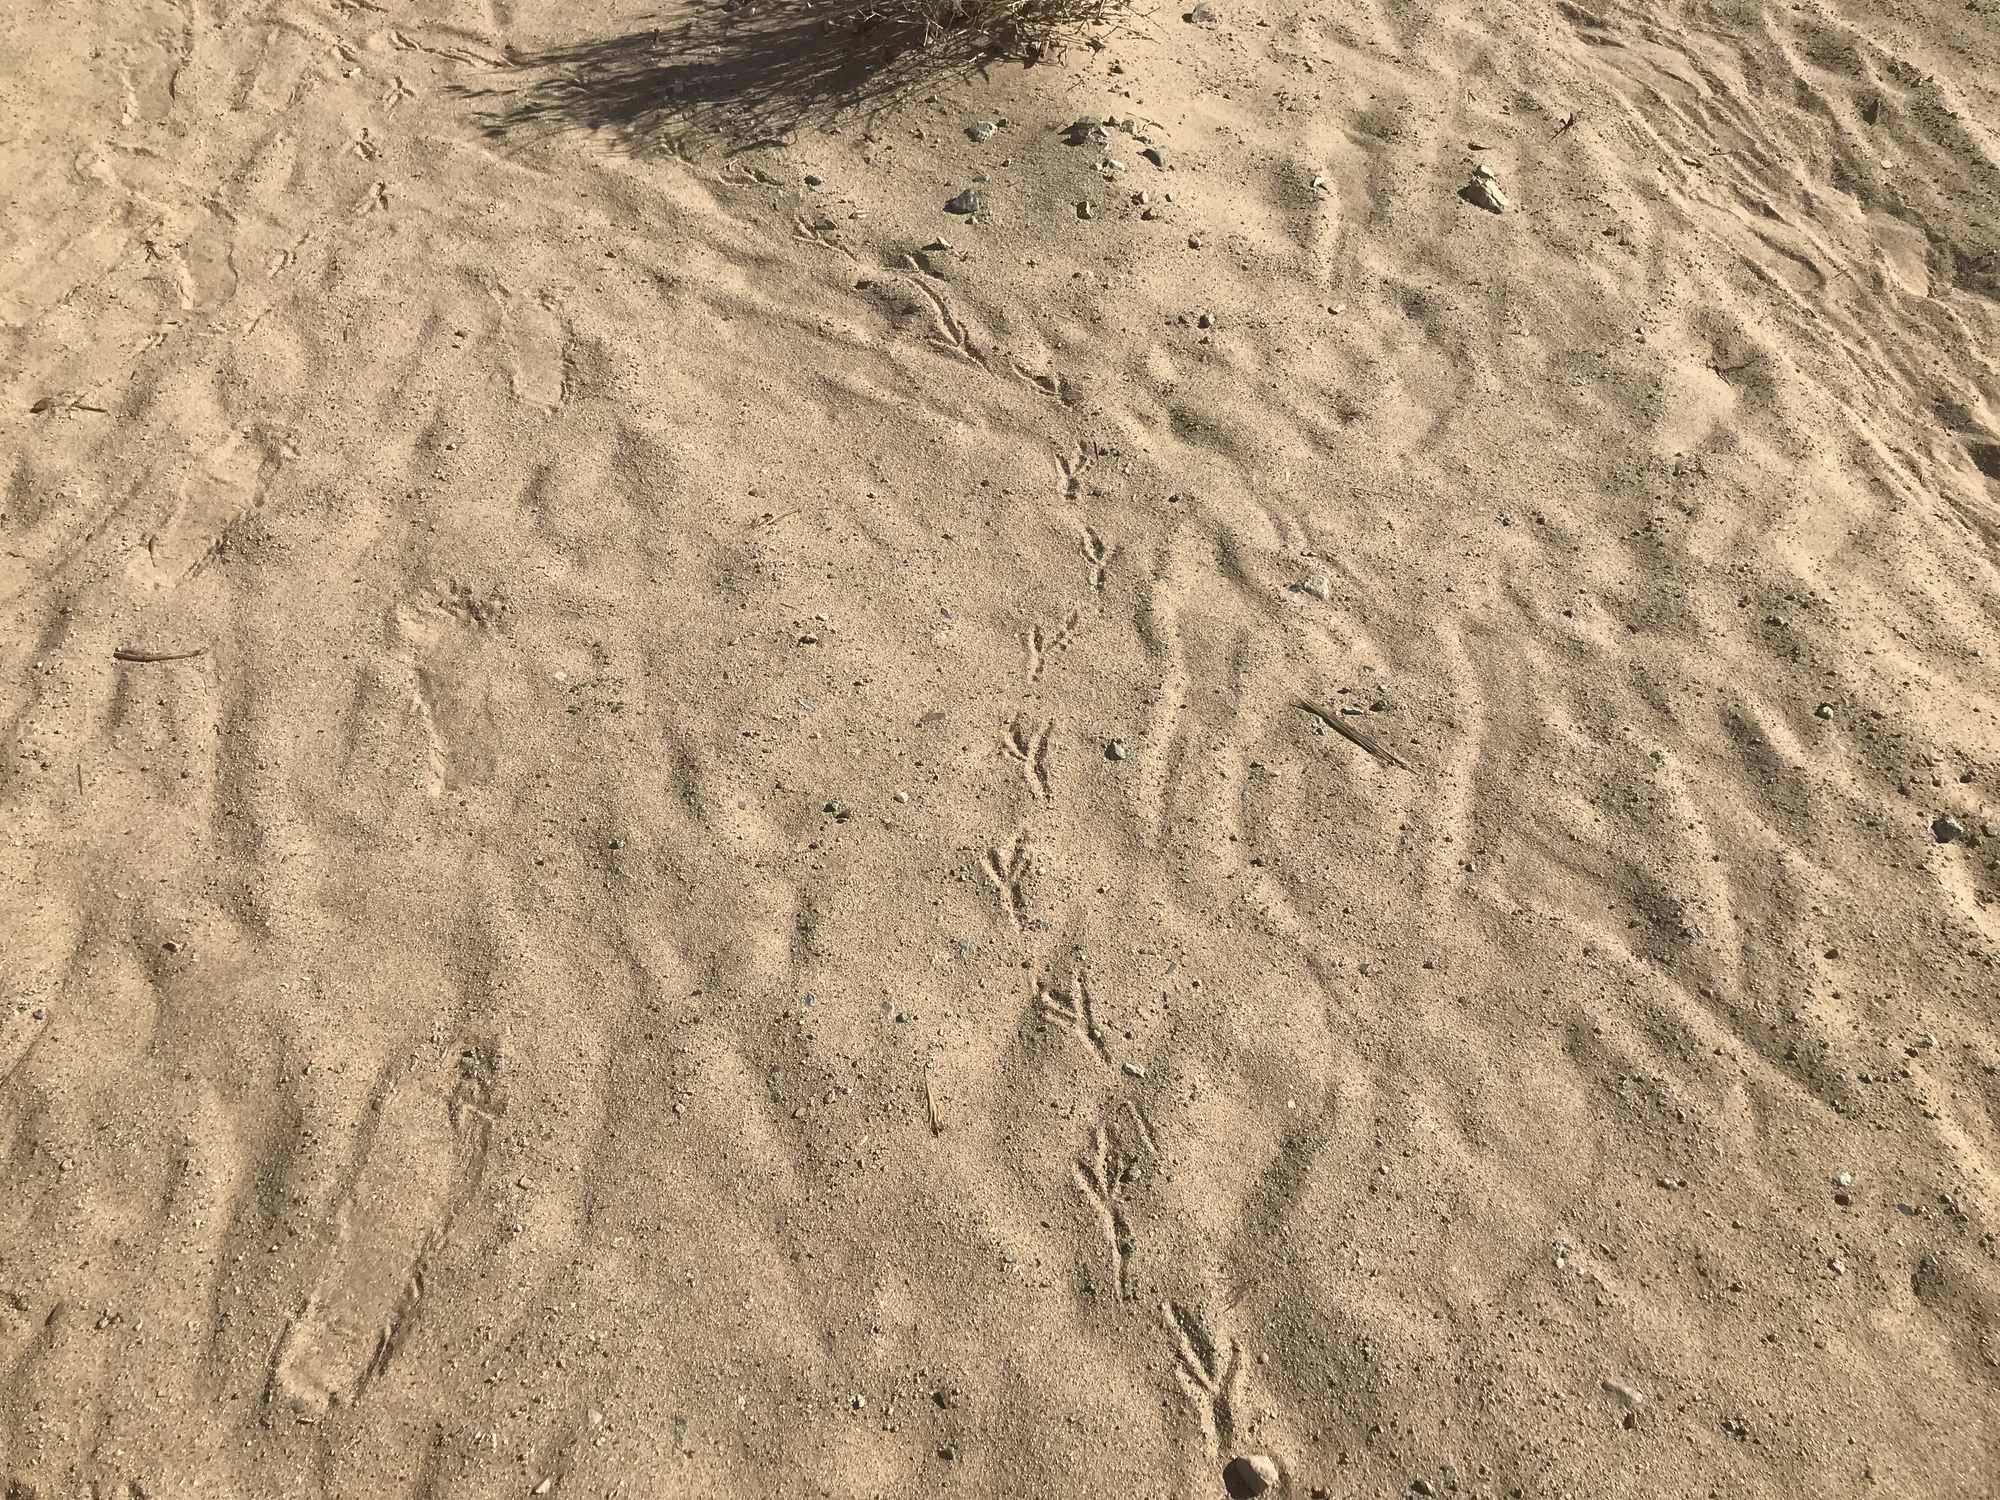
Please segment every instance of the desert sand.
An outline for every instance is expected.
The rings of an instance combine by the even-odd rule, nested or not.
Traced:
[[[662,12],[613,0],[15,0],[0,10],[0,637],[6,686],[0,780],[0,1491],[10,1498],[498,1496],[1993,1496],[2000,1478],[2000,10],[1991,4],[1211,0],[1029,66],[900,57],[772,0]]]

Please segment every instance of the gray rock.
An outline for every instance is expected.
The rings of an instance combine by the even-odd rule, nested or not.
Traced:
[[[1079,119],[1066,129],[1067,142],[1075,147],[1087,145],[1100,148],[1108,145],[1111,139],[1109,131],[1097,121],[1088,119]]]
[[[1616,1399],[1628,1409],[1637,1410],[1645,1405],[1645,1396],[1634,1388],[1614,1380],[1604,1378],[1601,1382],[1602,1389]]]
[[[1225,1465],[1222,1476],[1226,1493],[1234,1500],[1245,1500],[1265,1494],[1278,1484],[1282,1476],[1276,1462],[1266,1455],[1254,1454],[1234,1457]]]
[[[1142,150],[1141,155],[1153,165],[1158,168],[1164,168],[1165,164],[1163,152],[1156,146],[1148,146]]]
[[[1127,758],[1128,750],[1122,740],[1115,739],[1107,743],[1105,750],[1106,758],[1112,761],[1122,761]]]
[[[966,127],[966,135],[976,143],[982,143],[992,138],[998,129],[994,122],[981,120],[973,123]]]
[[[1509,201],[1489,172],[1476,170],[1470,181],[1460,191],[1460,196],[1476,206],[1496,214],[1504,213],[1509,206]]]
[[[1936,841],[1940,843],[1949,843],[1966,840],[1967,831],[1963,824],[1950,814],[1941,814],[1931,823],[1931,830]]]
[[[974,189],[969,187],[948,202],[945,206],[946,211],[955,214],[968,216],[978,213],[983,206],[981,195]]]

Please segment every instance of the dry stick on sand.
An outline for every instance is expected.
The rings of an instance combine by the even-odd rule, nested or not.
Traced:
[[[928,1068],[924,1075],[924,1090],[932,1134],[935,1136],[943,1133],[943,1125],[932,1088]]]
[[[1371,736],[1346,724],[1343,717],[1302,699],[1296,701],[1296,706],[1318,719],[1329,728],[1379,760],[1408,771],[1413,769],[1396,754],[1382,745]]]
[[[208,647],[200,647],[192,650],[175,652],[153,652],[130,648],[118,648],[112,653],[114,660],[132,663],[159,663],[190,659],[206,655]]]

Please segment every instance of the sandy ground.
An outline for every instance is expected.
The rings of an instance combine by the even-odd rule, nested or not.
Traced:
[[[1324,1496],[1990,1496],[2000,1489],[2000,971],[2000,10],[1992,3],[1216,3],[1050,64],[953,77],[840,68],[850,43],[758,7],[652,13],[603,0],[14,0],[0,9],[0,681],[0,1487],[8,1497],[1217,1495],[1236,1490]],[[1468,201],[1483,162],[1507,210]]]

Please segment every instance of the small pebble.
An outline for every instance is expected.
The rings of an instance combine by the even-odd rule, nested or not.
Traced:
[[[1122,1071],[1127,1075],[1136,1079],[1144,1079],[1147,1075],[1143,1066],[1127,1061],[1122,1066]]]
[[[1844,1189],[1852,1186],[1854,1179],[1852,1173],[1846,1170],[1842,1170],[1833,1174],[1832,1181],[1836,1187]]]
[[[997,132],[997,126],[993,121],[977,121],[966,127],[966,133],[970,139],[977,143],[982,143],[990,139]]]
[[[1816,717],[1822,720],[1831,720],[1834,716],[1834,710],[1832,705],[1828,703],[1820,703],[1815,711]]]
[[[1409,1486],[1410,1492],[1416,1495],[1428,1497],[1435,1494],[1434,1486],[1426,1479],[1420,1477],[1412,1480]]]
[[[1106,744],[1105,753],[1107,759],[1115,762],[1122,761],[1127,758],[1128,750],[1123,741],[1115,739]]]
[[[906,804],[910,801],[909,794],[905,791],[899,791],[894,794],[893,800],[898,804]]]
[[[983,205],[981,195],[973,188],[969,187],[947,202],[945,206],[947,212],[959,215],[968,216],[978,213]]]
[[[810,188],[817,188],[823,185],[824,179],[815,173],[805,173],[803,179],[805,185]]]
[[[1966,840],[1967,832],[1963,824],[1949,814],[1944,814],[1936,818],[1930,826],[1935,840],[1939,843],[1950,843]]]

